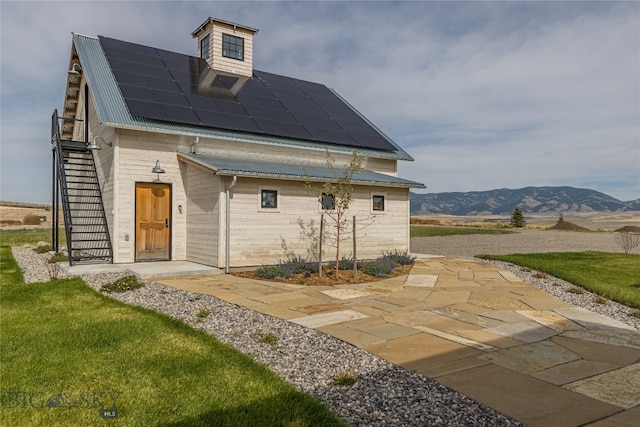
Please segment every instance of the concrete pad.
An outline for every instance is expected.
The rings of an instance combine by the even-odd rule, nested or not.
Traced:
[[[616,345],[612,345],[560,336],[551,338],[555,343],[568,349],[579,355],[583,359],[591,361],[600,362],[623,366],[631,364],[640,361],[640,349],[634,349]]]
[[[590,377],[598,374],[620,368],[620,365],[616,365],[608,363],[598,362],[583,360],[577,360],[572,362],[546,369],[532,374],[533,377],[543,380],[556,385],[561,385],[566,384]]]
[[[490,361],[495,364],[523,373],[529,374],[580,359],[576,354],[548,340],[538,342],[500,350],[479,356],[484,360]]]
[[[517,313],[545,326],[557,331],[579,330],[583,330],[583,327],[561,315],[551,311],[522,310],[517,312]]]
[[[601,315],[579,307],[575,307],[573,308],[560,308],[553,311],[572,320],[589,329],[609,329],[613,328],[618,329],[637,330],[631,326],[616,320]]]
[[[351,320],[360,319],[368,317],[367,315],[351,310],[342,310],[344,311],[339,311],[308,316],[288,319],[290,321],[297,324],[311,328],[317,328],[328,325],[346,322]]]
[[[421,332],[418,334],[404,337],[365,347],[366,350],[393,363],[408,369],[419,371],[424,370],[438,363],[450,362],[482,354],[480,351],[428,334]]]
[[[581,340],[613,345],[636,349],[640,349],[640,333],[636,330],[617,330],[613,334],[611,330],[593,330],[589,331],[569,331],[561,333],[563,337],[572,338]]]
[[[415,329],[452,341],[456,343],[460,344],[480,350],[486,351],[495,349],[495,347],[460,336],[446,332],[431,328],[423,326],[416,326]]]
[[[357,298],[366,296],[371,295],[367,292],[353,289],[333,289],[331,290],[321,291],[321,293],[326,295],[332,298],[342,300]]]
[[[438,279],[438,275],[428,274],[410,274],[406,279],[404,283],[404,287],[434,287]]]
[[[636,406],[636,407],[626,410],[620,412],[614,415],[608,417],[602,420],[586,425],[585,427],[638,427],[638,421],[640,418],[640,406]]]
[[[620,408],[556,386],[521,373],[493,364],[483,366],[437,377],[439,382],[532,427],[567,426],[575,426],[598,420],[618,412]]]
[[[529,343],[544,340],[545,340],[559,333],[551,329],[532,322],[525,322],[521,323],[514,323],[506,324],[484,329],[487,331],[520,341]]]
[[[348,327],[343,324],[332,324],[319,327],[317,329],[334,337],[349,343],[360,348],[374,344],[376,344],[384,341],[380,337],[374,336],[358,330]]]
[[[640,363],[635,364],[565,385],[564,388],[568,389],[617,406],[628,409],[640,405]]]

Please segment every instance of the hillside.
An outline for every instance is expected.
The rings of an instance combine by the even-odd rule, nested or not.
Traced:
[[[611,212],[640,211],[640,199],[626,202],[614,198],[598,191],[568,187],[527,187],[519,189],[499,189],[486,191],[433,193],[421,194],[411,193],[411,214],[417,215],[432,214],[465,215],[510,215],[517,206],[526,214],[557,214],[571,212]]]

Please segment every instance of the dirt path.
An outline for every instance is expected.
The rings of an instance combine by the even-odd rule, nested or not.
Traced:
[[[623,253],[622,249],[615,241],[616,233],[606,232],[595,232],[591,233],[547,230],[522,230],[512,234],[496,235],[465,235],[411,238],[411,252],[426,254],[452,256],[467,257],[484,254],[491,254],[498,255],[518,253],[565,252],[598,251]],[[640,254],[640,247],[636,247],[631,253]]]

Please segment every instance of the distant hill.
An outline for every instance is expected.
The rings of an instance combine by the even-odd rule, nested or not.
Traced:
[[[487,191],[434,193],[421,194],[411,193],[411,214],[417,215],[432,214],[465,215],[510,215],[517,206],[525,213],[557,214],[571,212],[607,212],[640,211],[640,199],[624,202],[600,192],[588,189],[582,189],[564,186],[566,187],[527,187],[519,189],[499,189]]]

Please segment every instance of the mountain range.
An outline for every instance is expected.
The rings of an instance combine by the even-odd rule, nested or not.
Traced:
[[[594,190],[577,188],[565,186],[559,187],[535,187],[531,186],[519,189],[498,189],[486,191],[430,193],[423,194],[411,193],[411,214],[415,215],[436,214],[459,215],[509,215],[518,207],[526,214],[558,214],[570,212],[615,212],[640,211],[640,199],[629,201],[621,201],[606,194]]]

